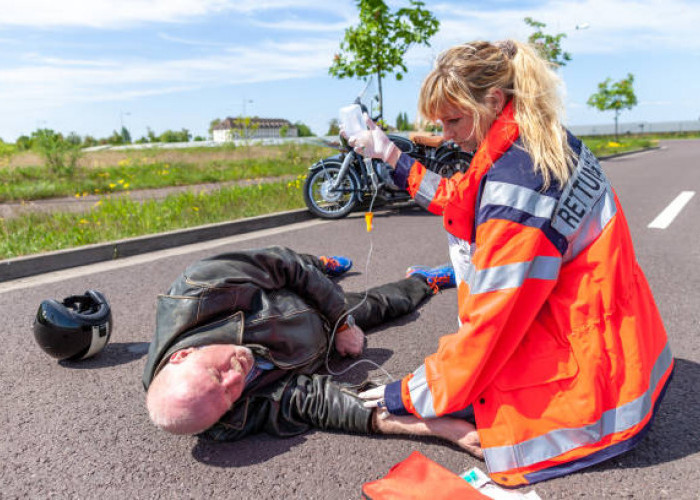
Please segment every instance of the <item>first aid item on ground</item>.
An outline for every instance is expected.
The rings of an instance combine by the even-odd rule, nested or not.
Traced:
[[[364,484],[362,488],[363,498],[371,500],[427,500],[481,499],[488,500],[489,497],[482,494],[462,478],[416,451],[414,451],[409,457],[393,466],[383,478]]]
[[[352,137],[362,131],[367,130],[367,126],[360,106],[357,104],[353,104],[340,109],[340,123],[343,124],[345,133],[348,137]]]
[[[527,493],[523,493],[517,490],[506,490],[497,485],[482,471],[479,468],[475,467],[461,474],[461,477],[465,480],[481,493],[494,500],[541,500],[538,494],[533,490]]]

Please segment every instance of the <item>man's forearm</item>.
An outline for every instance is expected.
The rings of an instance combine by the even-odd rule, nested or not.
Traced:
[[[483,459],[483,453],[481,449],[478,434],[474,425],[464,420],[450,417],[423,420],[412,415],[408,416],[392,416],[382,419],[375,410],[372,419],[373,428],[376,433],[391,435],[406,435],[439,437],[458,446],[474,456]]]

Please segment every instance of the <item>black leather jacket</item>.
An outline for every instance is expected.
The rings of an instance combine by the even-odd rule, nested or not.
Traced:
[[[155,337],[150,346],[142,382],[146,389],[173,352],[190,347],[214,344],[238,344],[250,348],[255,356],[272,362],[276,368],[265,372],[251,383],[229,411],[203,435],[218,440],[232,440],[263,431],[280,436],[296,435],[314,427],[362,433],[371,432],[371,411],[364,409],[358,399],[325,376],[313,375],[322,366],[328,347],[329,331],[345,310],[344,292],[315,267],[313,257],[300,255],[282,246],[224,254],[195,262],[175,281],[167,293],[158,297]]]

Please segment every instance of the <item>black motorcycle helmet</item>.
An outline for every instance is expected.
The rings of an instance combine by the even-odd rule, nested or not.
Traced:
[[[87,290],[85,294],[67,297],[61,302],[52,299],[44,300],[40,305],[33,325],[34,337],[41,348],[51,356],[60,360],[78,360],[90,357],[102,350],[109,340],[112,328],[112,319],[110,306],[102,293],[94,290]]]

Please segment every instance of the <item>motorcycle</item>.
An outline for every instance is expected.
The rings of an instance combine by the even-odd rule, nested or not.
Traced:
[[[339,150],[338,154],[320,160],[309,168],[303,191],[305,204],[314,215],[327,219],[341,219],[376,195],[381,201],[390,203],[410,200],[408,192],[395,186],[392,180],[390,166],[378,159],[365,159],[350,147],[344,137],[339,136],[339,143],[331,145]],[[465,172],[471,161],[473,154],[461,150],[458,145],[451,141],[446,141],[440,136],[418,133],[411,133],[408,138],[394,134],[387,134],[390,140],[401,150],[417,160],[428,169],[444,177],[450,177],[458,172]],[[354,101],[366,113],[368,108],[362,101],[362,97],[370,82]],[[376,123],[381,117],[381,113],[372,118]]]

